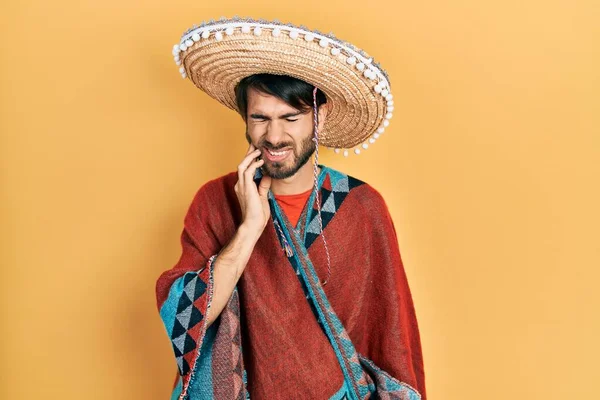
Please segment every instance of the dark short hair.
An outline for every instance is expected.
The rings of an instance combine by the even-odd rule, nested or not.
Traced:
[[[313,107],[313,86],[305,81],[286,75],[277,75],[264,73],[251,75],[244,78],[238,83],[235,89],[237,107],[242,118],[246,121],[247,113],[247,94],[249,89],[254,89],[260,92],[268,94],[277,97],[298,110],[307,111]],[[318,107],[327,101],[324,93],[318,88],[316,98]]]

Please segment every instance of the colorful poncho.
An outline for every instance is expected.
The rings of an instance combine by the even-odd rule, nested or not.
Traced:
[[[327,274],[327,260],[314,192],[310,197],[296,227],[292,227],[269,191],[271,218],[256,245],[248,263],[225,309],[207,330],[204,317],[210,307],[213,288],[212,270],[218,253],[232,238],[241,222],[241,211],[234,189],[238,174],[234,172],[208,182],[197,192],[185,217],[181,238],[182,254],[175,266],[161,274],[156,283],[157,303],[161,318],[171,341],[178,368],[171,399],[349,399],[426,399],[423,361],[418,327],[411,295],[399,251],[395,229],[383,197],[368,184],[320,164],[318,183],[323,229],[330,255],[331,277],[326,285],[321,285]],[[257,170],[256,183],[262,177]]]

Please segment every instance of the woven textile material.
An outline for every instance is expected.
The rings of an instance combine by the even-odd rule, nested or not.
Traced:
[[[212,292],[212,269],[218,258],[214,258],[233,236],[241,221],[241,211],[233,188],[237,180],[237,171],[207,182],[197,191],[185,217],[181,238],[182,252],[178,262],[159,276],[156,285],[157,307],[172,345],[178,370],[171,399],[328,399],[344,390],[347,399],[426,399],[424,369],[418,325],[410,291],[400,254],[395,229],[385,202],[379,193],[368,184],[321,164],[318,182],[324,233],[330,250],[332,276],[325,286],[320,283],[327,273],[327,261],[320,230],[315,228],[317,215],[315,195],[311,195],[294,229],[270,192],[271,218],[255,247],[244,272],[226,307],[210,328],[205,329],[203,317],[210,306]],[[291,256],[283,250],[284,242],[293,248]]]

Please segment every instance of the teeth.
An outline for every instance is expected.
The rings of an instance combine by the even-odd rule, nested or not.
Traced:
[[[270,154],[274,155],[275,156],[279,156],[283,155],[287,153],[287,151],[277,152],[275,152],[268,150]]]

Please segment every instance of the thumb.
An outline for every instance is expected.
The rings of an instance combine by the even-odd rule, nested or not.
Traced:
[[[272,180],[273,179],[269,176],[264,175],[261,180],[259,185],[259,189],[258,191],[260,196],[266,198],[268,192],[270,188]]]

